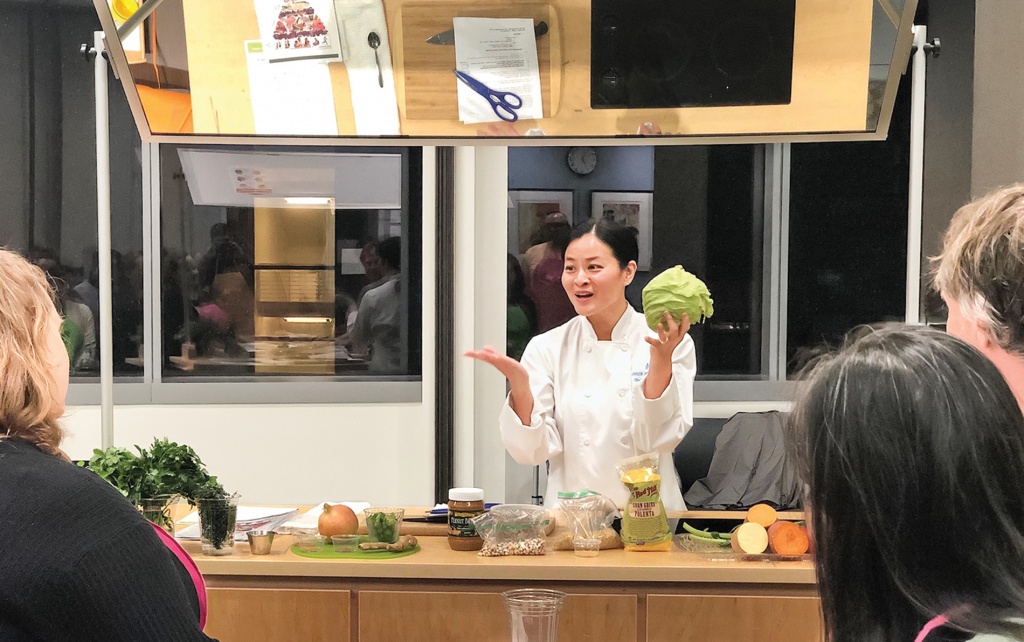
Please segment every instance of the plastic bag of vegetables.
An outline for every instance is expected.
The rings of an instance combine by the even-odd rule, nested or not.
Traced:
[[[713,300],[706,285],[698,278],[678,265],[664,271],[655,277],[643,288],[642,295],[643,309],[648,326],[655,331],[662,320],[664,312],[669,312],[678,324],[684,313],[688,315],[691,323],[698,323],[713,315]]]

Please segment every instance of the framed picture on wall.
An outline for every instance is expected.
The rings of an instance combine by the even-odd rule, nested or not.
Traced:
[[[569,190],[562,191],[518,190],[509,190],[509,221],[508,252],[520,256],[530,247],[542,241],[538,235],[546,221],[552,219],[550,215],[558,213],[564,214],[566,223],[572,224],[573,198],[573,191]]]
[[[653,192],[598,192],[591,192],[591,210],[593,220],[610,219],[636,231],[639,250],[638,271],[647,271],[651,270],[652,254],[652,214]]]

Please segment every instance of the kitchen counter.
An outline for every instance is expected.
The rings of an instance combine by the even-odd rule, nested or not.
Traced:
[[[407,557],[383,560],[309,559],[290,553],[293,536],[278,536],[270,556],[251,556],[247,544],[237,544],[233,555],[217,558],[202,556],[198,542],[184,542],[207,581],[210,609],[207,633],[222,640],[341,640],[371,642],[462,640],[508,640],[507,619],[500,593],[511,588],[536,587],[559,589],[569,594],[561,616],[560,641],[592,640],[601,642],[670,640],[816,642],[823,639],[813,566],[809,561],[783,562],[710,561],[707,557],[675,548],[669,552],[602,551],[597,558],[577,558],[572,551],[557,551],[535,557],[484,558],[473,552],[450,551],[445,537],[420,536],[421,551]]]
[[[296,539],[292,536],[278,536],[274,541],[271,555],[252,556],[246,543],[236,544],[233,555],[222,557],[202,556],[198,542],[184,542],[184,547],[196,560],[204,576],[247,576],[320,578],[429,579],[444,577],[450,580],[616,582],[675,582],[815,585],[814,566],[808,561],[779,562],[709,561],[706,556],[682,551],[677,546],[668,552],[636,552],[619,549],[601,551],[597,558],[579,558],[571,551],[553,551],[541,556],[482,557],[475,553],[450,550],[445,537],[419,536],[421,550],[410,556],[388,560],[314,559],[294,555],[289,549]]]

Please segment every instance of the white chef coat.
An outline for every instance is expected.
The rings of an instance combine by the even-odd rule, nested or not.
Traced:
[[[534,402],[530,425],[523,425],[507,399],[499,419],[502,440],[511,457],[521,464],[538,465],[550,461],[545,506],[555,506],[559,491],[593,490],[609,497],[622,508],[629,495],[615,466],[626,457],[652,452],[659,453],[659,472],[662,478],[661,494],[666,510],[686,509],[671,455],[692,424],[693,384],[696,372],[695,347],[688,334],[673,352],[672,381],[659,399],[645,399],[643,390],[650,361],[650,347],[644,338],[657,335],[648,329],[643,315],[628,307],[613,329],[611,341],[599,341],[588,319],[578,315],[564,324],[531,339],[521,360],[529,375]]]

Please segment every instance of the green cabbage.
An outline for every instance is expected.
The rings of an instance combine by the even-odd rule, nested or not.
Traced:
[[[698,323],[713,315],[713,301],[706,285],[698,278],[677,265],[664,271],[649,282],[642,291],[642,304],[647,323],[652,330],[657,331],[658,324],[663,320],[663,314],[667,310],[678,323],[684,313],[689,315],[690,323]]]

